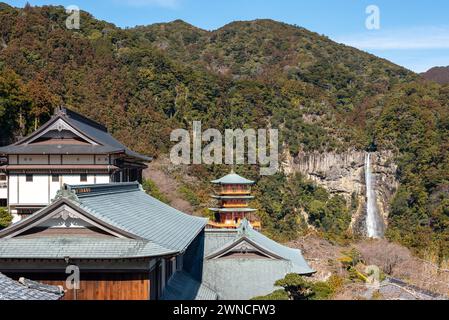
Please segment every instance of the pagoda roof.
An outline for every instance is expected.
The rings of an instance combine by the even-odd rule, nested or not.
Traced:
[[[235,173],[231,173],[217,180],[210,181],[212,182],[210,183],[217,184],[225,185],[228,184],[244,184],[251,185],[255,183],[254,181],[250,180],[247,179]]]
[[[253,212],[257,211],[257,209],[247,208],[209,208],[210,211],[221,212],[229,213],[236,212],[242,212],[246,213],[249,212]]]
[[[64,107],[59,107],[55,112],[51,119],[37,130],[30,135],[11,145],[0,148],[0,155],[15,154],[111,154],[124,154],[128,157],[147,162],[152,160],[152,158],[135,152],[125,146],[108,133],[107,128],[100,124]],[[71,144],[59,144],[55,143],[41,144],[33,144],[34,141],[43,135],[62,130],[68,130],[86,142],[83,146],[75,143]]]
[[[217,199],[237,199],[250,200],[256,198],[253,196],[239,196],[241,195],[231,196],[227,195],[225,196],[217,195],[213,195],[210,197]]]

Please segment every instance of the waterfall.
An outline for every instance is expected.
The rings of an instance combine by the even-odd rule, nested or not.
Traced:
[[[377,207],[376,192],[376,183],[375,178],[372,173],[371,158],[371,153],[367,153],[365,159],[365,172],[366,194],[366,211],[367,213],[366,218],[367,236],[370,238],[374,238],[378,239],[384,237],[384,226],[382,217],[380,217]]]

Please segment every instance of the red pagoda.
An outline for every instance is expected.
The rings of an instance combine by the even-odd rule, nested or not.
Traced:
[[[209,208],[210,211],[214,212],[214,220],[209,222],[209,227],[219,229],[235,229],[239,227],[243,219],[246,219],[250,222],[254,229],[261,229],[261,224],[259,218],[254,214],[257,210],[249,207],[249,201],[255,198],[251,194],[251,187],[255,182],[242,177],[232,172],[232,173],[220,179],[210,182],[216,185],[216,194],[212,196],[214,199],[218,200],[219,206],[218,208]]]

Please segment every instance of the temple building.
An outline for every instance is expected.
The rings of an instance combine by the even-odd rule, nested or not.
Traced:
[[[113,182],[130,182],[142,180],[142,170],[146,168],[145,163],[152,159],[132,151],[112,137],[104,126],[64,107],[56,108],[54,115],[50,120],[29,136],[11,145],[0,148],[0,206],[8,207],[13,216],[15,222],[50,204],[59,189],[65,184],[75,185],[80,184],[103,184]]]
[[[237,229],[206,229],[205,236],[205,243],[202,284],[217,293],[218,300],[248,300],[260,296],[267,295],[280,288],[274,285],[276,281],[282,279],[288,274],[294,273],[304,276],[311,276],[316,272],[307,263],[300,250],[287,247],[274,241],[255,230],[247,220],[243,219]]]
[[[202,284],[202,277],[204,246],[204,230],[208,219],[187,215],[147,195],[138,183],[112,183],[103,185],[64,186],[53,203],[28,217],[0,231],[0,272],[6,276],[17,281],[22,277],[51,286],[63,286],[66,290],[63,299],[70,300],[138,300],[161,299],[168,283],[172,284],[181,283],[185,299],[217,299],[215,292]],[[66,280],[70,274],[65,273],[68,266],[79,268],[80,281],[79,288],[66,288]]]
[[[87,185],[64,185],[51,204],[28,217],[0,231],[0,272],[16,281],[23,277],[44,285],[63,286],[65,290],[62,299],[75,300],[246,300],[273,292],[276,288],[275,282],[291,272],[306,276],[312,275],[315,271],[309,267],[300,250],[289,248],[270,239],[253,228],[247,219],[243,218],[237,228],[206,229],[207,219],[187,215],[159,201],[145,193],[140,185],[136,182]],[[79,288],[66,288],[67,267],[80,268]]]
[[[209,222],[209,227],[218,229],[223,228],[229,228],[234,229],[238,228],[243,220],[244,219],[248,220],[254,229],[261,229],[261,224],[259,219],[255,213],[257,210],[249,207],[249,201],[255,198],[251,194],[251,187],[255,182],[242,177],[232,172],[232,173],[212,182],[216,187],[216,194],[211,197],[218,201],[219,207],[208,209],[214,213],[214,219]]]

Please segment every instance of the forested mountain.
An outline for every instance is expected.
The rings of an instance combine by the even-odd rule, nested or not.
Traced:
[[[430,69],[426,72],[421,74],[425,79],[429,80],[434,81],[441,84],[449,84],[449,66],[445,67],[435,67]]]
[[[81,30],[69,30],[64,26],[67,15],[62,7],[27,7],[21,10],[0,3],[0,143],[5,144],[32,131],[50,116],[54,107],[63,104],[105,124],[116,137],[133,149],[156,157],[167,153],[171,146],[170,133],[173,128],[189,128],[193,120],[201,120],[204,128],[260,128],[270,126],[280,129],[283,147],[294,157],[300,152],[362,150],[392,150],[397,157],[399,190],[393,201],[389,224],[389,236],[419,250],[431,247],[440,255],[449,255],[449,87],[422,81],[418,75],[387,61],[355,49],[334,42],[325,37],[299,27],[268,20],[233,23],[211,32],[196,28],[182,21],[123,29],[106,22],[97,20],[87,13],[81,13]],[[312,225],[325,233],[340,238],[345,237],[350,219],[349,208],[344,201],[300,177],[288,178],[281,173],[274,177],[260,179],[257,190],[258,205],[269,233],[291,239],[301,231],[304,222],[298,212],[300,208],[309,213]],[[206,185],[208,180],[224,172],[225,168],[194,166],[190,172]],[[246,176],[259,180],[254,167],[240,168]],[[197,188],[185,193],[195,203]]]

